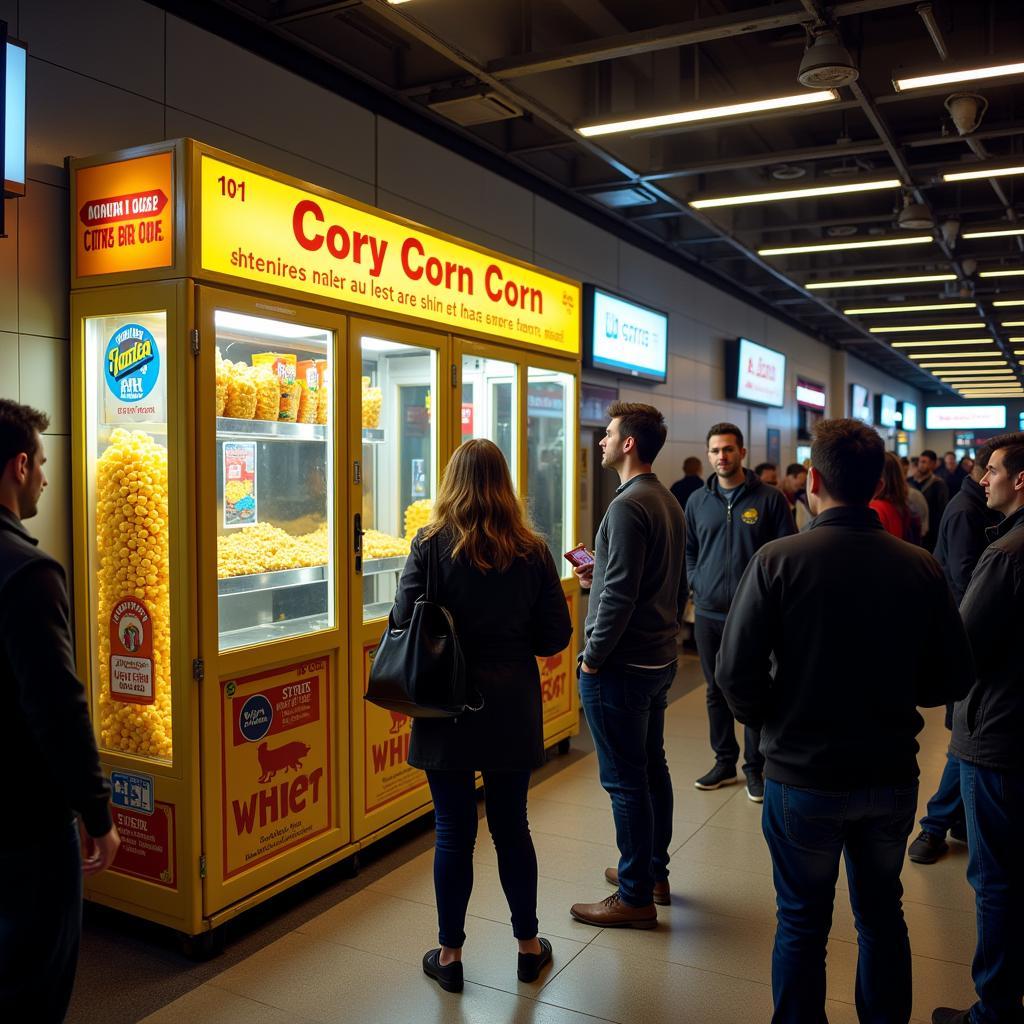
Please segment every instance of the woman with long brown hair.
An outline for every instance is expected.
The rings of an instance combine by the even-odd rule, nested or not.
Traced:
[[[916,543],[920,542],[920,523],[915,527],[913,514],[908,502],[908,487],[901,461],[894,452],[886,452],[883,468],[881,489],[869,506],[875,511],[887,532],[900,539]]]
[[[434,804],[436,826],[434,876],[441,945],[424,955],[423,970],[449,992],[463,988],[462,952],[465,918],[473,882],[473,856],[478,820],[474,772],[483,772],[487,823],[496,848],[500,880],[510,907],[513,932],[519,944],[518,978],[533,982],[552,957],[551,943],[537,937],[537,861],[525,813],[530,774],[544,759],[542,705],[537,656],[553,656],[567,646],[573,631],[558,573],[543,538],[533,531],[525,516],[500,449],[488,439],[472,439],[460,445],[443,473],[430,522],[416,535],[400,584],[393,613],[395,624],[407,623],[425,590],[428,545],[437,545],[438,599],[451,612],[465,657],[470,684],[483,696],[483,708],[451,718],[418,718],[413,720],[409,765],[425,770]]]

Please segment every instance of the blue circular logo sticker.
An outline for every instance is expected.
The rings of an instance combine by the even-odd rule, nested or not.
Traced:
[[[273,708],[269,700],[262,694],[256,694],[249,697],[242,706],[239,718],[239,728],[246,741],[255,742],[261,740],[269,731],[273,718]]]
[[[143,400],[151,393],[159,378],[160,364],[158,346],[152,333],[146,328],[137,324],[127,324],[116,331],[108,341],[104,361],[104,375],[109,390],[119,401],[133,403]]]

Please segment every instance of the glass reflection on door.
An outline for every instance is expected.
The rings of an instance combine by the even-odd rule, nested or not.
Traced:
[[[515,484],[518,476],[516,425],[516,364],[495,359],[469,355],[463,355],[462,370],[461,439],[486,438],[494,442],[503,453]]]

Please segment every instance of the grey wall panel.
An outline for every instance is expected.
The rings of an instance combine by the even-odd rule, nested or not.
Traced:
[[[48,434],[43,437],[44,452],[47,459],[45,470],[48,482],[46,489],[40,500],[38,515],[25,523],[27,530],[40,541],[40,547],[64,566],[70,583],[72,575],[71,522],[71,487],[70,439],[67,435]]]
[[[27,169],[29,178],[62,186],[66,184],[64,156],[83,156],[161,140],[165,131],[162,104],[31,57],[29,63]]]
[[[40,337],[23,334],[20,336],[19,361],[20,401],[46,412],[50,418],[49,433],[58,434],[70,434],[70,357],[69,342],[63,339]]]
[[[21,200],[4,200],[5,212],[5,225],[8,237],[0,240],[0,330],[14,332],[18,331],[18,301],[19,285],[17,255],[18,249],[19,209]]]
[[[378,183],[381,189],[413,201],[514,243],[520,250],[533,251],[533,197],[531,193],[450,151],[381,117],[378,128]]]
[[[11,35],[19,36],[18,0],[0,0],[0,20],[5,20],[8,24],[8,30]]]
[[[0,398],[21,401],[19,379],[19,339],[17,333],[2,331],[0,335]]]
[[[564,264],[576,266],[576,276],[586,281],[615,281],[618,275],[618,241],[606,232],[542,198],[537,198],[535,210],[535,250],[539,261],[549,257]]]
[[[53,337],[67,337],[69,328],[69,290],[70,286],[66,189],[32,181],[26,195],[19,200],[18,274],[19,278],[19,331],[23,333]]]
[[[370,183],[374,177],[374,115],[346,100],[171,16],[167,20],[167,106],[231,128],[238,132]]]
[[[154,6],[134,0],[22,0],[20,7],[20,33],[29,46],[32,55],[45,61],[154,100],[162,102],[164,83],[164,13]]]

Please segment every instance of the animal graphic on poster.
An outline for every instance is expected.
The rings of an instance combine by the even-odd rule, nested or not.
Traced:
[[[257,782],[268,783],[280,769],[287,772],[290,769],[298,772],[302,766],[302,761],[309,753],[311,748],[306,744],[300,741],[294,741],[277,748],[271,749],[265,741],[258,746],[257,752],[261,773]]]
[[[389,734],[395,734],[401,731],[403,727],[409,720],[409,716],[395,711],[391,711],[390,716],[393,724],[389,730]]]

